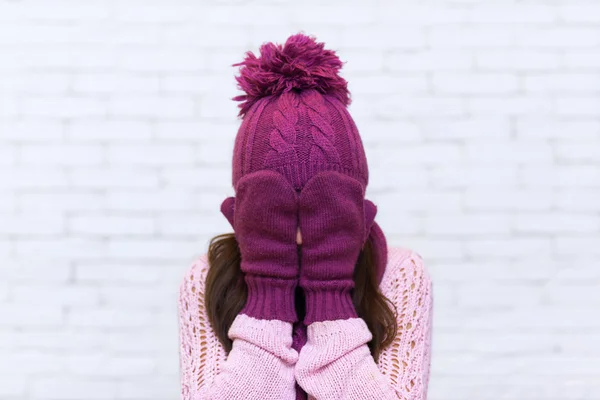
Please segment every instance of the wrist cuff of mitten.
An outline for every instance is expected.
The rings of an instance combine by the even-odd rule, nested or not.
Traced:
[[[297,283],[297,279],[286,279],[253,275],[246,274],[245,279],[248,289],[248,295],[246,303],[240,313],[259,319],[271,320],[275,319],[288,322],[296,322],[298,319],[295,307],[295,290]]]
[[[306,303],[306,312],[303,324],[308,325],[314,322],[354,318],[358,317],[357,312],[352,299],[352,293],[353,285],[344,285],[340,287],[316,287],[312,285],[309,287],[303,286]]]

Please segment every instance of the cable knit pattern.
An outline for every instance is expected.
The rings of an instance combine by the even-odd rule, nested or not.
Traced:
[[[227,399],[295,399],[294,385],[296,380],[309,395],[308,399],[379,399],[426,400],[430,366],[432,307],[432,284],[419,253],[404,248],[390,247],[388,255],[388,264],[380,286],[381,292],[397,306],[398,333],[391,345],[382,351],[377,364],[371,356],[367,344],[372,336],[362,318],[316,322],[307,326],[308,340],[298,354],[292,347],[291,322],[259,320],[239,314],[228,333],[234,338],[234,345],[228,356],[210,326],[204,305],[204,283],[208,266],[206,255],[201,256],[189,269],[180,287],[179,309],[181,350],[180,355],[182,400]]]
[[[328,110],[325,106],[323,97],[315,91],[308,91],[301,92],[300,96],[303,104],[306,108],[307,114],[311,122],[310,131],[312,142],[309,161],[312,164],[321,164],[325,163],[336,164],[341,164],[340,156],[336,148],[333,144],[335,138],[335,134],[332,127]]]
[[[315,165],[330,164],[341,165],[340,155],[334,145],[335,133],[332,127],[329,112],[325,105],[323,96],[314,90],[307,90],[300,93],[287,92],[279,96],[276,101],[277,107],[272,114],[274,128],[269,135],[269,144],[271,151],[265,156],[264,168],[275,167],[284,164],[291,164],[299,162],[298,147],[309,147],[309,160],[303,160]],[[308,126],[304,128],[311,134],[302,141],[297,142],[297,127],[300,113],[306,115]]]
[[[296,126],[299,117],[298,112],[298,108],[299,100],[298,96],[291,92],[288,92],[281,95],[277,98],[277,109],[272,115],[274,128],[269,135],[269,144],[273,151],[269,152],[265,159],[263,168],[267,168],[273,166],[277,166],[282,163],[297,163],[298,159],[295,147],[296,141]]]

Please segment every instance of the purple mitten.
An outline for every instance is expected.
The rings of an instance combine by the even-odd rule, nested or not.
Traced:
[[[299,225],[302,236],[301,261],[299,284],[303,289],[306,297],[306,314],[304,320],[306,326],[313,322],[358,317],[352,301],[351,291],[354,287],[353,275],[355,266],[376,214],[376,206],[364,198],[364,188],[359,181],[336,171],[324,171],[316,174],[306,183],[299,196]]]
[[[298,319],[295,308],[295,289],[297,285],[299,264],[296,240],[297,227],[298,197],[295,190],[281,174],[268,170],[262,170],[247,175],[240,179],[236,187],[236,198],[226,198],[221,207],[225,215],[232,214],[231,219],[241,255],[241,266],[248,288],[248,296],[246,304],[240,313],[261,319],[275,319],[295,323]]]

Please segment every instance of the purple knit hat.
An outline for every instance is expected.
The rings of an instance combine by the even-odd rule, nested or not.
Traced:
[[[325,170],[335,170],[358,180],[366,191],[369,175],[365,151],[356,125],[347,109],[351,101],[346,81],[338,73],[343,64],[334,51],[324,49],[324,43],[317,42],[315,37],[299,33],[289,37],[283,46],[269,42],[260,46],[260,57],[248,51],[244,60],[232,66],[241,66],[240,75],[236,77],[238,88],[246,93],[231,100],[241,101],[239,115],[242,119],[235,141],[232,170],[232,179],[234,189],[242,176],[260,170],[269,169],[282,173],[298,192],[315,173]],[[387,263],[387,248],[385,235],[374,221],[368,232],[375,246],[375,261],[378,265],[378,281],[380,281]],[[369,211],[374,219],[377,207],[371,207]],[[231,222],[228,211],[221,209]]]

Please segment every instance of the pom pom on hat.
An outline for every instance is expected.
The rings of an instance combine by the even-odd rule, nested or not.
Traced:
[[[260,46],[260,57],[256,57],[252,52],[248,51],[244,60],[231,66],[240,66],[240,76],[235,77],[239,88],[246,93],[235,97],[231,100],[243,102],[238,105],[241,109],[238,116],[244,116],[256,101],[270,95],[278,95],[293,90],[315,89],[324,94],[332,95],[346,106],[351,103],[350,94],[347,88],[347,81],[337,74],[344,64],[333,50],[324,49],[324,43],[316,41],[315,37],[299,33],[289,37],[284,45],[276,44],[269,42]]]

